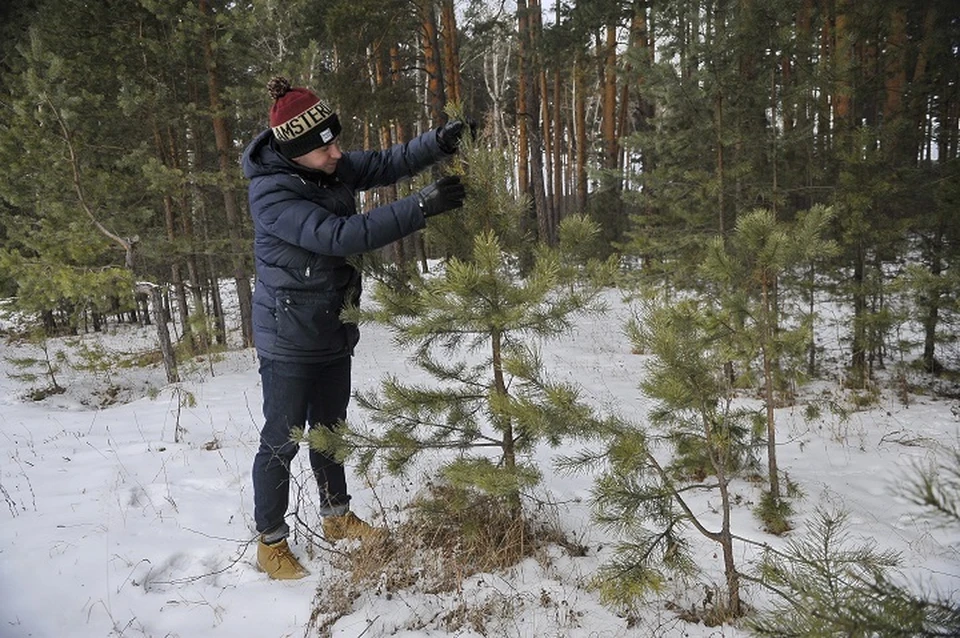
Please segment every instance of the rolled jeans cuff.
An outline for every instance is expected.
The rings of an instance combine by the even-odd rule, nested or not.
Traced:
[[[340,505],[330,505],[319,507],[319,513],[321,517],[338,516],[343,516],[351,510],[348,502]]]
[[[284,522],[273,529],[262,532],[261,539],[265,544],[271,545],[281,541],[288,537],[289,533],[289,526]]]

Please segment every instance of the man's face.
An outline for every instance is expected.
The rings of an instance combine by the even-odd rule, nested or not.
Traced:
[[[342,156],[341,150],[339,144],[339,139],[335,139],[329,143],[315,149],[304,155],[294,158],[293,161],[305,167],[313,170],[317,170],[329,175],[334,173],[336,168],[337,163]]]

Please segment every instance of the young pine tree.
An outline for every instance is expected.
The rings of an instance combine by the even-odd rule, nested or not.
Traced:
[[[768,547],[757,581],[776,596],[772,605],[749,620],[748,627],[759,636],[810,638],[829,636],[862,638],[883,637],[928,638],[960,635],[960,605],[954,592],[937,592],[925,588],[919,591],[908,586],[898,568],[903,563],[898,553],[878,550],[875,542],[854,541],[849,533],[846,513],[819,510],[804,535],[790,541],[781,552]],[[943,448],[938,462],[914,467],[912,473],[896,481],[896,492],[920,508],[930,522],[954,529],[960,526],[960,447]]]
[[[336,433],[313,430],[309,443],[342,454],[358,452],[361,468],[379,459],[392,472],[400,472],[424,452],[444,452],[441,477],[455,488],[494,497],[518,520],[522,519],[521,494],[540,480],[539,468],[527,456],[539,443],[554,443],[589,426],[588,411],[578,403],[576,386],[548,380],[538,348],[539,342],[568,332],[575,312],[602,311],[600,282],[612,278],[614,263],[580,262],[599,230],[584,218],[569,218],[562,223],[560,249],[535,248],[532,268],[522,278],[517,271],[520,234],[515,231],[526,205],[508,192],[504,154],[467,144],[463,149],[467,198],[463,209],[444,216],[450,252],[461,256],[451,258],[439,273],[427,277],[412,271],[377,283],[372,295],[377,308],[357,313],[359,319],[388,325],[399,344],[413,349],[413,362],[431,381],[420,384],[392,376],[384,379],[379,390],[358,394],[357,401],[379,427],[362,429],[354,423]],[[473,237],[469,251],[464,244],[464,233]]]
[[[948,595],[919,594],[904,586],[896,568],[902,563],[896,552],[878,550],[874,541],[855,541],[849,533],[845,514],[819,511],[806,534],[789,542],[783,551],[768,550],[761,568],[760,582],[776,595],[774,605],[748,619],[747,627],[756,635],[783,638],[821,638],[825,637],[866,638],[934,638],[960,635],[960,605]]]
[[[40,352],[40,356],[33,357],[29,356],[17,357],[7,356],[3,358],[17,371],[6,373],[9,378],[31,384],[35,384],[42,380],[47,384],[41,387],[33,386],[26,393],[27,397],[34,400],[41,400],[51,395],[62,394],[66,389],[60,385],[57,377],[61,370],[62,365],[68,361],[63,349],[54,351],[46,334],[39,328],[35,328],[28,333],[25,340],[36,345]]]
[[[739,573],[735,564],[734,538],[731,530],[732,502],[730,482],[749,452],[749,413],[733,406],[733,393],[724,370],[728,357],[722,341],[725,336],[702,305],[693,299],[673,303],[649,302],[641,321],[628,327],[636,348],[652,355],[641,389],[659,403],[651,415],[651,428],[625,424],[609,430],[607,448],[598,458],[606,467],[596,485],[594,497],[600,521],[623,532],[627,539],[618,546],[616,559],[600,571],[601,594],[607,601],[626,606],[666,583],[663,568],[683,574],[693,572],[696,566],[688,550],[687,532],[691,530],[720,545],[725,583],[724,594],[714,600],[704,620],[716,622],[741,615]],[[710,524],[688,500],[691,490],[718,490],[720,524]],[[660,442],[665,439],[672,443],[675,454],[667,463]],[[567,462],[573,468],[588,460],[587,456]],[[700,467],[699,473],[690,473],[693,466]]]
[[[837,252],[833,242],[823,240],[820,235],[831,217],[830,209],[815,206],[794,225],[779,222],[770,210],[759,209],[739,217],[733,233],[727,239],[717,238],[710,244],[700,271],[708,282],[708,292],[715,300],[711,305],[718,328],[727,333],[724,340],[741,376],[737,385],[752,384],[753,376],[758,376],[762,395],[769,482],[769,491],[762,501],[761,516],[771,532],[781,533],[789,529],[786,519],[790,509],[783,500],[778,466],[775,414],[779,394],[801,376],[813,317],[796,310],[791,291],[785,284],[787,276],[815,257]]]

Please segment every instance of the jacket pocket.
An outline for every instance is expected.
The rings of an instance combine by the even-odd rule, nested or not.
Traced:
[[[344,325],[339,318],[342,302],[338,294],[330,292],[316,292],[280,289],[277,293],[276,302],[277,330],[277,343],[279,347],[310,351],[339,352],[348,348]]]

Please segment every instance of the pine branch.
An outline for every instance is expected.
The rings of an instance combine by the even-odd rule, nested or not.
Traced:
[[[67,146],[72,173],[74,189],[81,207],[94,225],[101,233],[112,240],[123,248],[125,253],[125,264],[128,269],[133,269],[134,263],[134,249],[138,241],[137,237],[125,239],[110,231],[99,221],[89,205],[83,189],[80,171],[80,163],[75,150],[71,133],[64,120],[60,111],[53,103],[48,94],[43,96],[50,107],[56,118],[62,133],[62,138]]]

